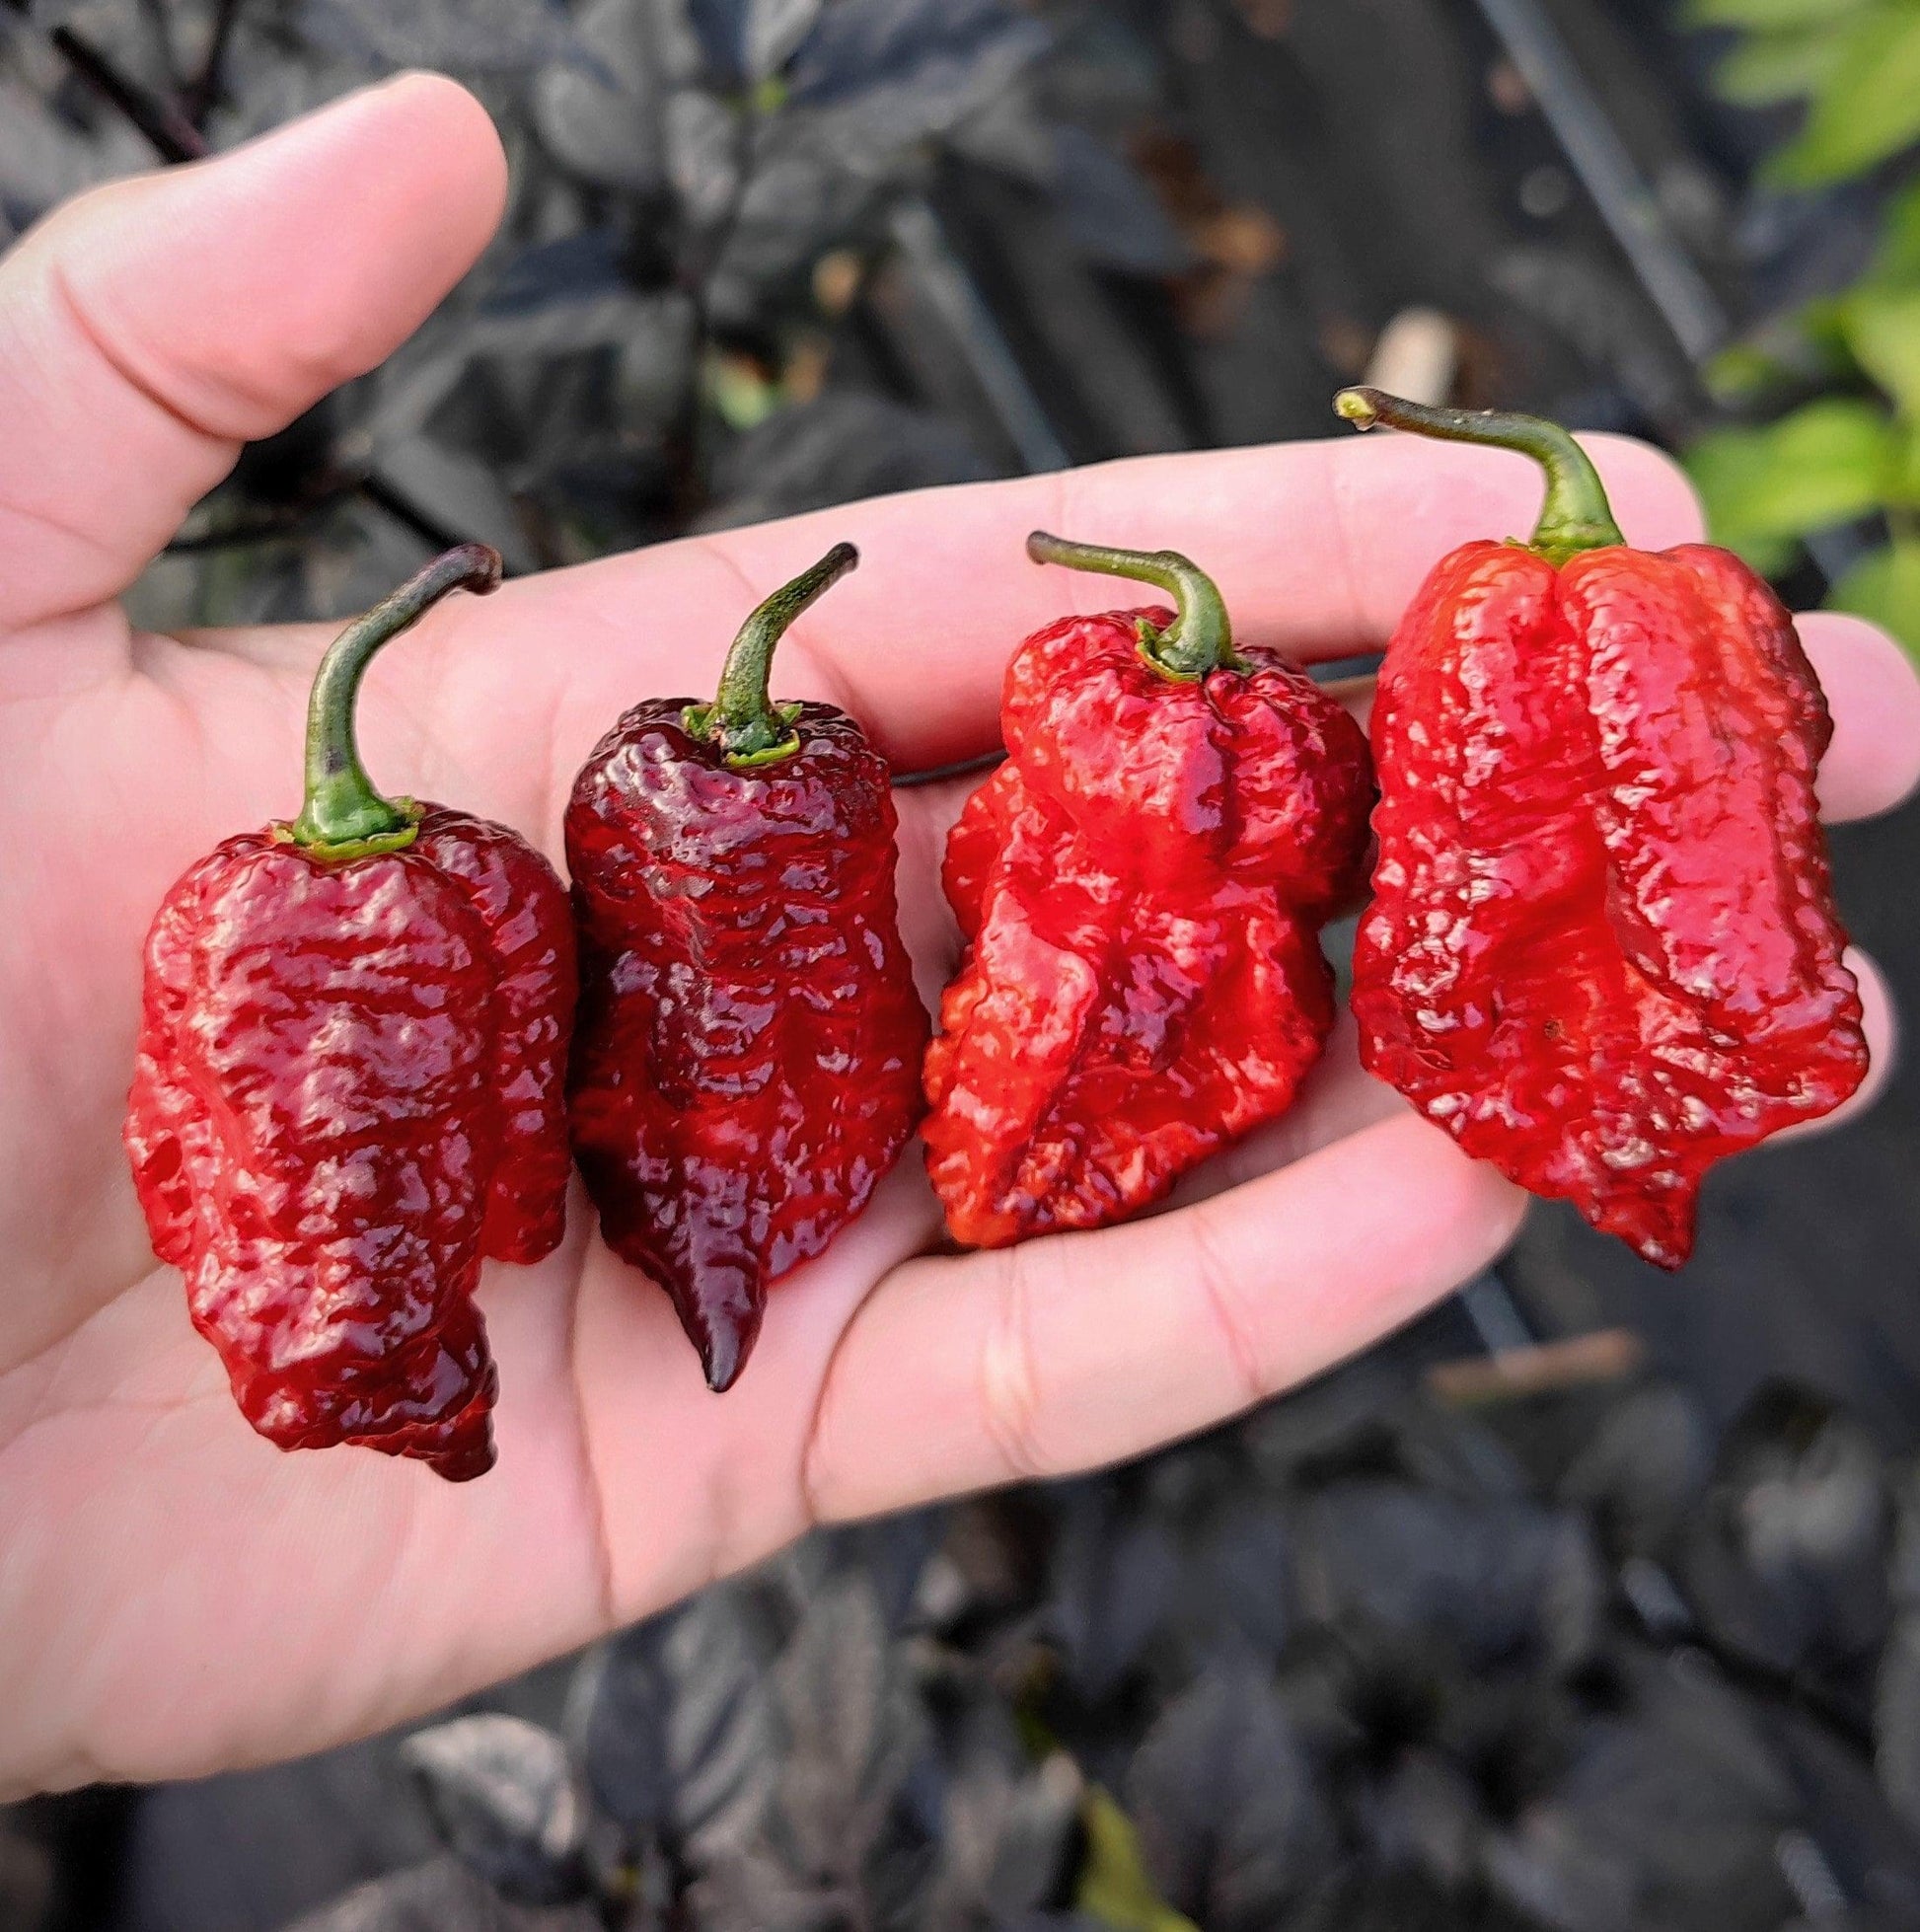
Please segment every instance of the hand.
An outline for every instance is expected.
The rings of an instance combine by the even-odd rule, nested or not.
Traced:
[[[933,1255],[940,1219],[914,1154],[828,1254],[778,1286],[741,1389],[714,1399],[663,1295],[605,1250],[578,1196],[565,1248],[535,1270],[490,1269],[481,1297],[501,1375],[498,1469],[469,1488],[370,1452],[280,1453],[248,1430],[212,1350],[190,1329],[178,1275],[153,1261],[119,1148],[146,923],[173,877],[219,839],[297,805],[305,688],[328,629],[135,636],[113,601],[237,453],[398,345],[474,260],[501,211],[504,163],[482,111],[450,83],[415,77],[356,98],[221,161],[109,187],[54,216],[0,267],[0,1786],[185,1775],[310,1749],[391,1723],[594,1636],[769,1553],[813,1523],[1123,1456],[1217,1421],[1320,1370],[1407,1319],[1492,1259],[1515,1229],[1523,1198],[1362,1075],[1344,1029],[1293,1114],[1196,1177],[1172,1211],[1135,1226],[972,1256]],[[446,605],[374,668],[361,714],[375,780],[509,821],[555,854],[569,778],[606,724],[640,696],[705,691],[748,605],[843,537],[861,544],[865,566],[797,627],[780,655],[779,691],[843,702],[909,771],[991,749],[1001,665],[1020,636],[1068,608],[1104,608],[1111,586],[1024,561],[1021,539],[1036,524],[1105,543],[1188,549],[1221,583],[1242,633],[1321,658],[1379,643],[1424,570],[1457,540],[1529,526],[1539,485],[1525,463],[1385,437],[1170,459],[890,500],[611,559]],[[1838,818],[1885,809],[1920,776],[1920,689],[1889,641],[1854,620],[1817,616],[1805,629],[1838,721],[1822,793]],[[960,785],[901,793],[904,919],[930,1003],[955,960],[936,863]],[[1651,548],[1698,536],[1699,515],[1677,471],[1650,449],[1606,440],[1595,446],[1628,532]],[[1882,984],[1863,968],[1875,1040],[1889,1039]]]

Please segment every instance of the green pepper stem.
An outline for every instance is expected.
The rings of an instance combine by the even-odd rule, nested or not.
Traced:
[[[388,800],[374,787],[359,758],[354,711],[359,688],[372,657],[449,592],[463,588],[485,594],[500,583],[501,557],[486,545],[471,544],[449,551],[341,632],[324,655],[312,688],[307,724],[305,800],[301,814],[285,831],[288,838],[322,858],[342,859],[402,849],[415,837],[418,813],[408,800]]]
[[[1541,518],[1526,547],[1558,565],[1582,551],[1625,544],[1594,466],[1567,429],[1544,419],[1513,412],[1478,412],[1416,404],[1369,387],[1344,390],[1334,399],[1336,411],[1364,431],[1379,422],[1426,436],[1514,451],[1533,458],[1545,472],[1547,487]]]
[[[1034,561],[1123,577],[1155,585],[1173,596],[1177,615],[1163,630],[1141,620],[1141,652],[1147,662],[1164,676],[1183,682],[1196,681],[1220,668],[1243,668],[1243,661],[1234,653],[1229,617],[1217,585],[1186,557],[1170,551],[1146,553],[1072,542],[1037,530],[1027,538],[1027,553]]]
[[[858,563],[858,551],[845,542],[832,549],[821,560],[767,598],[745,621],[727,654],[714,705],[688,706],[683,718],[690,734],[709,739],[721,748],[727,764],[741,769],[771,763],[797,751],[799,740],[792,728],[796,707],[773,706],[770,696],[771,665],[775,644],[798,616]]]

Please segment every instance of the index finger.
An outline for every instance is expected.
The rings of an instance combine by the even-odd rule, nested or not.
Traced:
[[[922,769],[976,756],[997,745],[999,685],[1007,657],[1024,635],[1064,615],[1147,604],[1159,594],[1027,561],[1023,541],[1036,526],[1102,545],[1183,551],[1220,585],[1239,636],[1313,662],[1379,647],[1428,570],[1447,550],[1474,537],[1524,536],[1539,513],[1539,470],[1524,458],[1390,436],[1344,439],[1136,459],[1021,480],[912,492],[663,546],[541,579],[538,595],[572,605],[584,630],[626,629],[639,610],[654,636],[674,639],[678,683],[700,692],[716,672],[732,628],[714,613],[745,611],[841,540],[860,547],[863,567],[794,626],[780,658],[781,694],[828,699],[858,714],[900,770]],[[1589,443],[1630,540],[1651,549],[1698,539],[1700,509],[1678,466],[1655,448],[1607,435]],[[562,709],[563,750],[596,718],[582,751],[612,714],[583,691]],[[516,599],[511,585],[487,615],[510,623]]]

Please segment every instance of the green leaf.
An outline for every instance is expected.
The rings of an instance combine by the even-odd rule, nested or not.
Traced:
[[[1891,468],[1892,472],[1886,494],[1888,507],[1899,510],[1920,511],[1920,419],[1900,424],[1900,441]]]
[[[1733,47],[1714,68],[1714,92],[1736,105],[1759,108],[1802,98],[1826,85],[1837,70],[1847,48],[1847,35],[1829,24],[1814,28],[1750,36]]]
[[[1914,658],[1920,661],[1920,538],[1906,538],[1862,559],[1834,586],[1827,599],[1828,608],[1850,612],[1873,621],[1898,639]]]
[[[1199,1932],[1192,1922],[1159,1899],[1146,1873],[1134,1826],[1116,1801],[1101,1786],[1088,1785],[1080,1815],[1086,1837],[1086,1857],[1074,1895],[1075,1908],[1118,1932]]]
[[[1891,397],[1903,414],[1920,421],[1920,288],[1883,292],[1864,290],[1847,299],[1842,310],[1842,325],[1849,349],[1862,369]]]
[[[1818,86],[1805,131],[1769,167],[1773,178],[1790,185],[1808,186],[1828,184],[1861,174],[1920,138],[1920,7],[1911,0],[1881,0],[1846,28],[1843,48],[1833,67]]]
[[[1876,287],[1920,286],[1920,179],[1890,199],[1883,214],[1881,243],[1864,283]]]
[[[1767,426],[1720,430],[1703,438],[1686,453],[1686,465],[1706,506],[1714,539],[1740,553],[1757,570],[1773,575],[1789,565],[1800,538],[1871,512],[1884,502],[1898,451],[1896,432],[1881,409],[1865,400],[1837,398],[1814,402]]]
[[[1871,0],[1688,0],[1683,10],[1684,24],[1695,28],[1724,27],[1759,32],[1808,29],[1830,26],[1858,15]]]

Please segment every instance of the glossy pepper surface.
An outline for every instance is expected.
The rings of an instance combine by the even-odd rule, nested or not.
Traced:
[[[1332,977],[1317,940],[1318,928],[1362,887],[1371,783],[1366,735],[1334,699],[1274,653],[1235,645],[1218,591],[1185,557],[1079,546],[1038,533],[1028,543],[1034,559],[1118,574],[1166,588],[1179,605],[1063,620],[1027,639],[1009,662],[1001,706],[1007,760],[970,799],[948,842],[943,880],[967,946],[926,1061],[928,1168],[956,1239],[982,1247],[1113,1221],[1161,1197],[1183,1170],[1289,1106],[1333,1024]]]
[[[1547,508],[1529,544],[1467,543],[1438,564],[1400,623],[1385,656],[1372,727],[1381,791],[1374,903],[1360,928],[1353,998],[1365,1063],[1477,1154],[1534,1193],[1564,1199],[1657,1265],[1678,1267],[1692,1248],[1697,1187],[1713,1161],[1836,1106],[1860,1084],[1869,1064],[1855,981],[1845,966],[1814,793],[1815,769],[1831,735],[1826,705],[1789,617],[1766,584],[1727,551],[1696,543],[1654,555],[1626,547],[1591,465],[1564,430],[1532,418],[1431,409],[1358,390],[1339,399],[1346,416],[1531,454],[1548,473]]]
[[[714,705],[676,699],[645,702],[618,720],[579,773],[564,823],[582,944],[582,1005],[571,1079],[574,1145],[609,1245],[666,1289],[716,1391],[732,1385],[760,1329],[768,1284],[824,1247],[862,1207],[912,1135],[927,1022],[899,933],[894,880],[896,820],[887,766],[850,715],[822,703],[773,705],[768,690],[772,650],[786,626],[858,559],[845,544],[753,612],[732,647]]]
[[[559,1243],[569,1170],[562,1081],[575,991],[573,934],[564,890],[546,860],[508,829],[443,806],[381,798],[357,759],[352,718],[358,684],[373,653],[451,588],[492,589],[500,559],[470,546],[447,555],[340,636],[321,665],[310,709],[307,802],[299,820],[231,838],[186,872],[167,895],[147,939],[143,1020],[124,1139],[157,1254],[184,1271],[192,1321],[221,1354],[240,1407],[257,1431],[286,1449],[351,1443],[423,1460],[447,1480],[467,1480],[491,1467],[495,1373],[474,1297],[481,1256],[531,1263]]]

